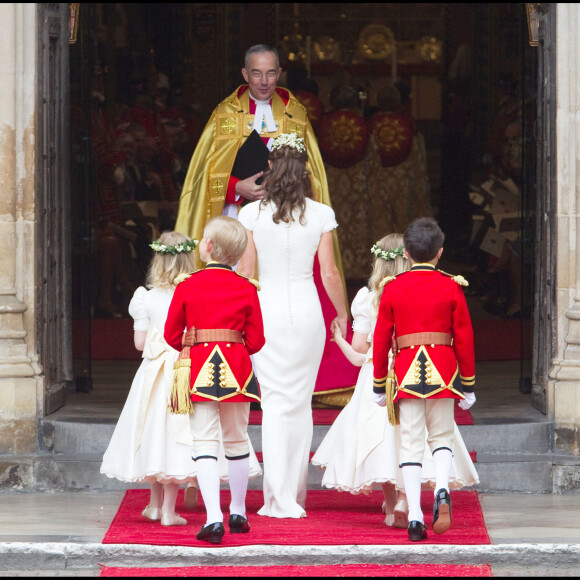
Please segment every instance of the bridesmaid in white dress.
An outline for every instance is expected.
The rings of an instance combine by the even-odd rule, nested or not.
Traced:
[[[381,281],[388,275],[395,275],[408,269],[409,264],[402,254],[403,235],[391,234],[381,239],[372,249],[375,256],[375,264],[368,285],[360,289],[354,299],[351,308],[353,319],[353,340],[350,346],[338,329],[334,328],[334,339],[351,363],[361,367],[353,396],[334,422],[312,458],[312,464],[323,468],[325,472],[321,482],[323,486],[355,494],[369,494],[375,488],[382,488],[384,498],[382,509],[385,514],[385,525],[407,529],[408,525],[408,510],[399,460],[400,434],[398,427],[394,427],[388,422],[386,409],[377,405],[373,400],[373,389],[372,338],[376,322],[378,305],[382,291]],[[450,482],[450,489],[457,489],[479,483],[478,475],[456,424],[454,430],[454,452]],[[422,483],[425,488],[435,488],[435,474],[431,452],[427,445],[422,465]]]
[[[346,335],[348,317],[343,283],[334,259],[332,231],[337,225],[332,208],[312,200],[306,148],[302,139],[293,134],[282,134],[274,141],[269,158],[270,170],[264,176],[265,197],[242,208],[238,217],[249,232],[248,246],[236,271],[250,277],[255,275],[256,260],[261,288],[259,295],[263,316],[266,344],[252,359],[261,389],[264,506],[258,511],[259,515],[281,518],[300,518],[306,515],[305,507],[309,458],[313,429],[311,401],[324,348],[326,333],[322,311],[313,277],[314,256],[318,256],[324,288],[337,312],[336,322]]]
[[[148,274],[148,288],[137,287],[129,306],[129,312],[134,319],[134,346],[143,353],[143,360],[133,380],[130,390],[100,467],[100,473],[125,482],[148,482],[151,487],[150,502],[142,512],[143,517],[159,522],[163,526],[184,525],[188,522],[174,511],[179,485],[187,482],[195,500],[197,492],[197,480],[195,464],[192,458],[192,441],[188,415],[174,415],[168,411],[167,402],[173,379],[173,365],[179,353],[168,345],[163,336],[165,323],[178,276],[189,274],[194,270],[193,252],[197,243],[177,232],[164,232],[158,241],[153,243],[154,255]],[[250,443],[250,477],[260,476],[262,471]],[[222,481],[227,479],[227,462],[221,445],[218,459]]]

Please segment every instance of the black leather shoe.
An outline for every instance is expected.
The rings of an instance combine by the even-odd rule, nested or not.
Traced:
[[[449,492],[444,488],[440,488],[435,495],[433,514],[433,531],[437,534],[441,534],[448,530],[451,524],[451,502]]]
[[[425,525],[417,520],[412,520],[409,524],[408,528],[407,528],[409,540],[414,541],[419,541],[427,539],[427,529]]]
[[[199,540],[207,541],[211,543],[217,544],[221,543],[225,530],[224,526],[222,522],[216,522],[203,527],[197,534],[196,537]]]
[[[235,514],[231,514],[228,521],[229,529],[230,533],[248,533],[250,530],[250,526],[248,521],[246,517],[239,515]]]

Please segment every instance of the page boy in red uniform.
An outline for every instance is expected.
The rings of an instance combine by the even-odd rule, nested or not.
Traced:
[[[460,276],[453,276],[435,269],[443,250],[444,234],[433,218],[419,218],[408,226],[403,239],[405,254],[412,263],[409,271],[385,280],[386,285],[381,299],[374,337],[374,379],[373,388],[375,400],[381,406],[385,405],[390,350],[393,346],[395,381],[394,403],[398,404],[401,442],[400,462],[409,508],[408,536],[412,542],[427,539],[427,532],[420,504],[422,459],[424,451],[426,426],[436,477],[435,497],[433,513],[433,531],[438,534],[445,532],[451,525],[451,502],[449,492],[449,477],[453,453],[454,399],[461,399],[459,406],[467,410],[475,401],[475,363],[473,329],[462,286],[468,283]]]
[[[246,514],[245,501],[249,475],[249,447],[247,433],[251,400],[260,401],[260,389],[252,368],[250,356],[260,350],[265,343],[262,315],[257,292],[257,283],[239,275],[233,269],[241,257],[247,244],[247,234],[243,225],[234,218],[219,216],[207,222],[199,247],[200,257],[207,264],[205,268],[194,273],[177,286],[169,310],[164,333],[166,342],[182,353],[176,364],[171,404],[174,412],[185,413],[192,411],[190,421],[199,486],[206,509],[206,523],[197,535],[198,539],[220,544],[224,533],[223,516],[220,506],[220,481],[217,462],[220,425],[228,466],[228,475],[231,494],[229,528],[231,533],[247,533],[250,529]]]

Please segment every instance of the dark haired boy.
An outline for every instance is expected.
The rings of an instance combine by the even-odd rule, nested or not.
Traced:
[[[404,253],[411,262],[410,270],[387,281],[381,300],[374,336],[374,395],[376,403],[384,405],[389,364],[388,357],[393,338],[395,389],[394,401],[398,404],[401,442],[400,462],[409,508],[408,536],[412,542],[428,538],[420,503],[422,462],[425,442],[425,427],[428,432],[428,444],[432,453],[436,479],[433,519],[433,531],[438,534],[445,532],[451,525],[451,503],[449,491],[449,480],[453,453],[454,399],[461,399],[459,406],[467,410],[475,401],[475,364],[473,331],[465,297],[461,286],[468,283],[460,276],[451,276],[435,268],[443,250],[444,235],[436,221],[431,218],[419,218],[409,225],[404,235]]]

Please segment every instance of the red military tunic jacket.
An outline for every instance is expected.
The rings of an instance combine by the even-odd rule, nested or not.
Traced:
[[[455,277],[435,269],[434,265],[418,263],[412,266],[410,270],[397,276],[385,285],[380,304],[373,340],[374,392],[384,394],[389,366],[388,355],[392,345],[392,338],[417,333],[433,332],[451,334],[453,341],[452,346],[437,344],[426,344],[410,346],[393,353],[395,360],[394,366],[396,387],[395,401],[402,398],[464,398],[463,392],[473,392],[475,383],[475,365],[473,329],[464,293],[459,283],[464,281],[461,277]]]
[[[196,272],[177,286],[169,309],[164,332],[165,339],[170,346],[180,351],[184,329],[230,329],[242,332],[244,343],[228,342],[203,342],[191,347],[191,401],[207,400],[237,402],[260,400],[259,385],[254,375],[250,356],[260,350],[265,343],[262,315],[256,287],[250,280],[237,274],[228,266],[211,262],[205,268]]]

